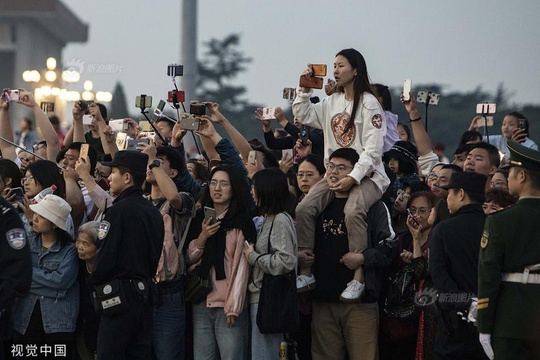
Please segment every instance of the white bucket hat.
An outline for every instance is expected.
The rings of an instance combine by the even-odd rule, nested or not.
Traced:
[[[30,209],[39,215],[48,220],[61,229],[67,232],[67,219],[71,211],[71,207],[65,200],[58,196],[51,194],[47,194],[39,203],[30,205]]]

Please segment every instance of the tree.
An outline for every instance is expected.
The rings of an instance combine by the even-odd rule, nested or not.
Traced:
[[[113,91],[113,97],[110,106],[109,117],[125,117],[130,116],[126,105],[126,100],[125,93],[123,87],[121,83],[117,82]]]
[[[244,56],[243,52],[239,50],[240,39],[240,35],[234,33],[227,36],[222,40],[212,39],[204,44],[207,49],[202,60],[198,62],[198,71],[199,77],[197,81],[197,94],[198,98],[220,103],[224,109],[233,112],[242,112],[248,104],[247,100],[241,98],[246,92],[245,86],[236,86],[231,84],[231,80],[235,79],[240,73],[246,70],[246,64],[250,63],[253,59]]]

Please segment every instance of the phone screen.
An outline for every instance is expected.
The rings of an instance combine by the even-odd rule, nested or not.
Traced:
[[[403,98],[405,101],[409,101],[410,99],[410,94],[409,94],[411,91],[412,82],[410,79],[406,79],[404,82],[403,91]]]

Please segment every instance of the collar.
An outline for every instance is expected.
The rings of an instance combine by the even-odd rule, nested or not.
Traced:
[[[484,214],[483,209],[481,204],[477,203],[472,203],[474,204],[468,204],[461,207],[452,217],[454,217],[465,214],[476,213],[480,213]]]
[[[133,196],[142,196],[142,190],[141,186],[137,185],[133,185],[133,186],[127,188],[123,191],[120,194],[113,202],[113,204],[114,204],[128,197]]]

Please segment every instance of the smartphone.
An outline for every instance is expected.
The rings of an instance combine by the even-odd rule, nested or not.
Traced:
[[[326,76],[327,72],[327,65],[325,64],[311,64],[313,71],[313,76],[322,76],[322,77]]]
[[[192,101],[194,102],[190,102],[190,114],[198,116],[201,116],[206,115],[206,105],[201,102]]]
[[[199,120],[194,117],[193,115],[190,115],[181,119],[180,120],[180,124],[183,130],[190,130],[194,131],[198,130],[199,126]]]
[[[155,139],[156,133],[153,131],[141,131],[139,134],[140,137],[143,138],[147,138],[152,140],[153,142]]]
[[[146,138],[141,138],[143,139],[129,139],[127,142],[126,150],[129,150],[134,151],[132,150],[138,151],[137,146],[144,143],[146,144],[150,144],[150,139]]]
[[[176,90],[172,90],[168,92],[168,94],[167,101],[171,103],[178,103],[185,102],[185,93],[184,91]]]
[[[410,94],[412,87],[412,80],[410,79],[406,79],[405,81],[404,79],[403,92],[403,97],[404,101],[409,101],[410,99]]]
[[[141,126],[141,131],[146,132],[150,132],[154,130],[152,128],[149,121],[145,120],[140,120],[139,123],[140,128]],[[128,125],[129,127],[129,124]]]
[[[167,76],[175,77],[179,76],[183,76],[183,65],[173,64],[169,64],[167,67]]]
[[[116,134],[116,144],[119,150],[125,150],[127,145],[127,133],[122,132],[118,132],[120,133]]]
[[[526,120],[524,119],[518,119],[518,122],[517,127],[520,129],[526,129]]]
[[[301,75],[299,83],[299,86],[302,87],[308,88],[321,89],[323,88],[323,78],[317,77],[312,76],[310,79],[307,79],[306,75]]]
[[[293,158],[293,149],[282,149],[282,158],[283,160],[286,156],[288,160]]]
[[[109,121],[109,125],[114,132],[117,132],[124,131],[124,119],[112,119]]]
[[[80,151],[80,156],[78,157],[85,159],[88,157],[89,148],[89,144],[85,143],[83,144],[81,144]]]
[[[283,91],[283,99],[290,100],[294,100],[296,95],[296,89],[294,88],[284,88]]]
[[[89,107],[92,102],[93,101],[79,100],[78,103],[80,110],[84,112],[84,114],[89,114],[88,109],[89,111]]]
[[[494,103],[480,103],[482,104],[477,104],[476,109],[476,113],[481,115],[494,114],[496,111],[496,104]]]
[[[43,101],[41,102],[40,103],[40,107],[42,111],[47,113],[48,112],[54,112],[54,102],[48,101]]]
[[[83,125],[90,125],[93,119],[94,118],[90,115],[88,114],[84,114],[86,115],[83,115],[83,117],[82,121]]]
[[[152,96],[150,96],[142,94],[143,95],[140,95],[136,96],[135,103],[135,107],[142,109],[150,108],[152,105]]]
[[[300,129],[299,137],[301,140],[302,146],[307,146],[309,137],[310,127],[306,125],[302,125]]]
[[[250,245],[248,241],[246,239],[244,242],[244,248],[248,248]]]
[[[407,211],[408,216],[412,218],[415,223],[419,226],[421,226],[421,225],[418,220],[417,220],[415,216],[414,217],[408,208]]]
[[[14,89],[16,90],[9,90],[4,93],[5,94],[5,98],[7,102],[18,101],[20,98],[20,94],[18,89]]]
[[[204,208],[204,212],[205,220],[212,218],[210,219],[212,219],[210,223],[211,224],[212,224],[216,223],[217,219],[217,214],[215,209],[210,207],[205,206]]]
[[[262,119],[264,120],[268,120],[275,119],[275,107],[264,107],[262,110]]]
[[[429,94],[429,105],[438,105],[440,98],[440,94],[430,93]]]
[[[255,150],[251,150],[249,153],[248,158],[248,162],[249,164],[256,165],[257,159],[257,151]]]
[[[23,199],[24,195],[24,191],[22,187],[13,187],[15,188],[10,188],[10,195],[8,195],[8,197],[14,194],[14,198],[10,201],[13,203],[14,202],[20,201]]]
[[[485,121],[483,116],[476,116],[475,119],[475,126],[478,127],[483,127],[487,125],[489,127],[493,126],[494,124],[494,117],[492,116],[486,116],[486,117]]]

